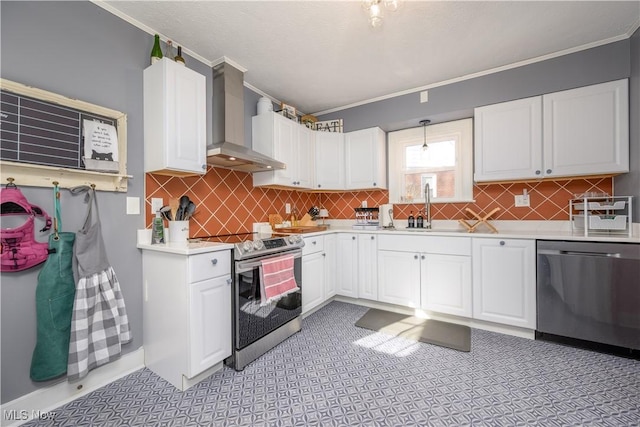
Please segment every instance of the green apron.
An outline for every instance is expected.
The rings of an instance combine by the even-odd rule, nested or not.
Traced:
[[[71,321],[75,296],[75,283],[72,264],[75,233],[69,232],[58,232],[61,228],[59,194],[57,186],[54,186],[54,203],[55,207],[54,232],[49,238],[49,254],[38,276],[38,282],[36,290],[37,340],[32,357],[30,372],[30,376],[33,381],[45,381],[64,375],[67,371]]]

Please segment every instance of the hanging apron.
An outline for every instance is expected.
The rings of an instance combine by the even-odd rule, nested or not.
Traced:
[[[71,322],[75,292],[75,284],[72,263],[75,234],[70,232],[62,232],[59,192],[56,184],[54,188],[54,233],[49,238],[49,254],[38,276],[36,291],[37,341],[32,356],[30,371],[30,376],[33,381],[46,381],[60,376],[66,373],[69,345]]]
[[[102,236],[95,189],[84,186],[71,188],[72,194],[87,193],[88,207],[87,215],[83,226],[76,235],[75,254],[79,278],[76,290],[72,321],[67,374],[70,381],[80,379],[87,375],[90,370],[119,358],[121,353],[121,345],[131,341],[131,336],[124,301],[116,275],[108,260]],[[92,213],[95,208],[96,221],[92,223]]]

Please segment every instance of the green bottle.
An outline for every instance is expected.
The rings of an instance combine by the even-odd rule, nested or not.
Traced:
[[[151,64],[153,64],[158,61],[163,57],[162,51],[160,45],[160,38],[158,34],[156,34],[154,44],[150,55],[151,59]]]

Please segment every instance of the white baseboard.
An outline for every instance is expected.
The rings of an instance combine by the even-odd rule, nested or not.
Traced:
[[[18,426],[33,419],[55,420],[55,409],[131,373],[144,367],[144,349],[141,347],[134,351],[123,355],[120,359],[90,371],[88,375],[80,381],[72,382],[65,381],[46,387],[42,388],[2,405],[2,418],[0,418],[0,426]]]

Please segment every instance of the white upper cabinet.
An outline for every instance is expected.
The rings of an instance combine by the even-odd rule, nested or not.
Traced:
[[[592,175],[607,173],[621,173],[629,171],[629,131],[628,80],[625,79],[556,93],[543,96],[544,126],[544,174],[550,176]]]
[[[345,133],[345,146],[346,178],[345,187],[347,190],[354,189],[387,189],[386,170],[386,151],[385,147],[386,137],[384,131],[377,127]]]
[[[254,186],[281,186],[301,188],[312,188],[313,168],[312,149],[313,143],[311,131],[291,120],[274,112],[266,112],[252,118],[252,143],[253,149],[263,154],[286,164],[286,169],[254,173],[253,178]]]
[[[313,188],[315,167],[314,160],[315,132],[304,126],[298,126],[298,135],[297,164],[298,168],[297,175],[297,186],[304,188]]]
[[[542,97],[534,97],[477,108],[474,113],[475,126],[474,133],[474,156],[475,160],[474,181],[495,181],[515,179],[521,179],[525,177],[541,177],[542,151]]]
[[[206,80],[204,76],[169,59],[165,58],[145,69],[143,74],[144,118],[144,171],[170,175],[182,176],[206,173]]]
[[[474,143],[475,165],[474,178],[476,182],[595,175],[629,172],[629,156],[628,81],[624,79],[515,101],[475,108],[475,138]]]
[[[314,188],[317,190],[344,190],[345,186],[344,140],[344,133],[324,132],[314,132],[315,136],[315,183]]]

